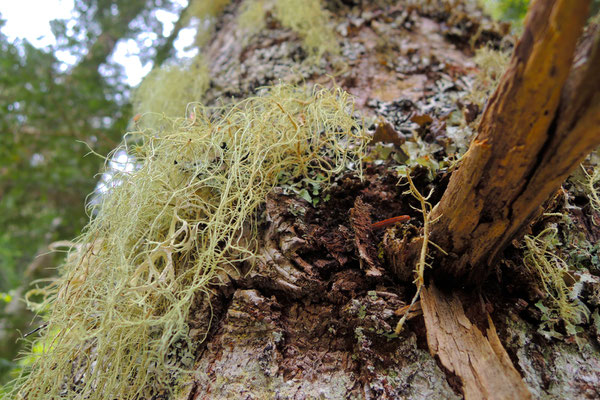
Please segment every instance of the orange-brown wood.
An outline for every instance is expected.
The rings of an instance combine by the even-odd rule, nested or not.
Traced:
[[[432,232],[432,240],[451,255],[441,259],[436,273],[462,282],[480,283],[487,277],[495,260],[503,248],[528,223],[538,207],[542,204],[587,154],[600,144],[598,56],[597,40],[576,67],[571,67],[578,39],[581,35],[588,13],[589,0],[539,0],[533,3],[526,20],[524,32],[516,47],[512,60],[497,89],[489,100],[478,129],[478,133],[454,174],[440,202],[432,212],[432,218],[441,217]]]
[[[530,399],[531,395],[501,344],[491,320],[488,315],[488,328],[486,332],[487,336],[466,316],[460,300],[456,294],[450,295],[444,294],[432,284],[428,288],[424,288],[421,294],[421,304],[426,326],[428,346],[432,355],[437,355],[444,366],[461,379],[465,399]]]

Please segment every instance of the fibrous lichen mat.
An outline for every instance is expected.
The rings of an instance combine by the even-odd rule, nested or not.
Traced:
[[[229,269],[254,256],[257,211],[273,187],[284,183],[281,179],[329,181],[352,165],[359,167],[365,143],[362,128],[352,116],[353,104],[348,94],[341,90],[310,89],[281,85],[263,89],[258,96],[218,109],[189,104],[186,118],[163,120],[160,130],[149,128],[128,134],[132,140],[115,151],[127,150],[136,166],[134,172],[120,172],[114,179],[120,183],[104,195],[98,212],[68,255],[60,277],[51,287],[44,289],[46,297],[41,306],[47,311],[48,327],[34,345],[39,349],[24,376],[19,395],[28,399],[70,398],[111,399],[145,398],[163,388],[172,386],[181,372],[193,366],[195,343],[190,343],[188,321],[191,305],[219,283],[219,271]]]

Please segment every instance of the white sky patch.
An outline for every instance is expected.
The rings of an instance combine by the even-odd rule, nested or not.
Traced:
[[[0,13],[6,22],[1,31],[10,39],[22,38],[27,39],[30,43],[38,48],[56,44],[56,41],[51,31],[49,22],[54,19],[67,19],[71,17],[71,13],[74,6],[73,0],[0,0]]]
[[[125,151],[121,150],[116,153],[113,158],[110,162],[110,167],[117,171],[122,172],[132,172],[135,168],[135,164],[131,157]]]
[[[126,76],[126,82],[133,87],[137,86],[141,81],[151,70],[153,66],[152,63],[142,64],[139,57],[140,49],[135,40],[131,39],[126,39],[118,42],[111,57],[113,61],[120,64],[124,67]],[[163,30],[162,34],[165,38],[170,35],[174,28],[174,26],[180,15],[161,9],[154,11],[156,17],[163,25]],[[157,38],[155,34],[150,32],[146,33],[142,33],[137,39],[144,42],[145,46],[149,47]],[[177,50],[178,44],[176,40],[174,45]]]
[[[100,179],[95,188],[95,195],[91,200],[89,205],[93,206],[99,204],[100,200],[101,199],[97,196],[105,194],[112,188],[119,186],[122,182],[122,174],[129,174],[135,171],[138,166],[136,163],[134,158],[128,155],[126,151],[122,150],[118,150],[112,157],[109,163],[108,169],[102,174]]]
[[[190,58],[195,56],[198,52],[198,48],[193,45],[195,41],[197,30],[197,22],[195,25],[193,20],[192,22],[192,26],[180,30],[176,40],[174,42],[174,47],[176,51],[176,58],[180,59],[183,58]]]
[[[152,63],[142,64],[139,57],[140,49],[135,40],[131,39],[127,39],[125,40],[120,40],[117,44],[111,56],[113,61],[123,66],[125,70],[126,80],[127,83],[132,86],[137,86],[143,78],[152,68]]]
[[[75,0],[0,0],[0,14],[6,22],[1,31],[11,40],[25,39],[38,48],[55,45],[57,41],[50,30],[50,21],[54,19],[71,19]],[[152,68],[152,63],[142,64],[139,57],[140,49],[135,40],[131,39],[121,39],[117,44],[111,58],[115,62],[123,66],[125,70],[126,77],[125,81],[132,86],[137,86]],[[197,29],[197,22],[190,27],[181,30],[174,44],[177,58],[193,57],[198,51],[193,45]],[[162,35],[166,37],[171,34],[180,15],[162,9],[158,9],[154,12],[156,17],[163,25]],[[61,71],[65,71],[78,61],[78,57],[67,50],[60,50],[55,52],[56,57],[62,64],[58,66]],[[146,46],[150,45],[156,38],[155,34],[147,33],[138,38],[144,41]],[[187,0],[175,0],[183,9],[187,4]]]
[[[58,50],[54,52],[56,59],[57,59],[63,64],[59,65],[59,70],[63,72],[67,70],[68,68],[76,63],[78,59],[78,57],[70,52],[65,50]]]
[[[179,16],[175,14],[162,9],[159,9],[155,11],[156,18],[163,24],[163,30],[162,34],[166,37],[170,35],[174,28],[175,23],[176,23]]]

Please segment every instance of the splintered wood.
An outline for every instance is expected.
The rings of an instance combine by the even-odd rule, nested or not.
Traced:
[[[530,399],[531,395],[501,344],[491,320],[488,315],[487,338],[466,316],[461,303],[457,295],[446,295],[440,291],[432,284],[421,292],[421,304],[426,325],[428,345],[431,355],[437,355],[444,366],[461,379],[465,399]]]

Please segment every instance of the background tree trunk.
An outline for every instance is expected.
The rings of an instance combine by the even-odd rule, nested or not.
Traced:
[[[401,310],[414,294],[413,284],[400,282],[378,256],[377,244],[382,241],[382,233],[369,230],[370,222],[395,216],[401,210],[413,215],[410,199],[397,184],[398,174],[385,166],[368,165],[363,182],[351,174],[340,179],[329,192],[330,200],[314,207],[305,200],[278,192],[269,197],[265,209],[266,223],[261,228],[261,248],[255,266],[241,265],[239,273],[232,270],[212,297],[213,315],[210,333],[203,343],[182,399],[349,398],[381,399],[463,398],[461,381],[428,352],[424,320],[417,314],[399,336],[392,334]],[[489,40],[499,47],[504,33],[467,2],[403,2],[391,5],[381,2],[327,2],[340,46],[340,56],[331,55],[316,65],[303,62],[306,55],[300,36],[283,27],[268,13],[265,30],[248,37],[236,22],[242,2],[234,0],[218,21],[216,31],[204,52],[211,72],[211,87],[205,96],[209,105],[218,99],[245,98],[260,86],[284,81],[329,84],[333,81],[357,97],[356,108],[363,114],[387,119],[378,123],[377,132],[387,128],[398,144],[405,140],[403,133],[424,132],[423,125],[443,126],[450,113],[459,110],[450,94],[465,90],[476,71],[471,45],[478,46]],[[521,317],[522,303],[518,297],[505,295],[496,287],[490,298],[471,303],[464,313],[483,308],[490,312],[499,337],[515,367],[535,398],[591,398],[600,396],[600,355],[597,342],[591,341],[581,346],[541,338],[534,323]],[[200,338],[210,311],[200,306],[193,318],[191,335]],[[444,140],[446,130],[440,129],[434,140]],[[443,187],[446,178],[442,177],[435,182]],[[402,132],[407,123],[415,129]]]

